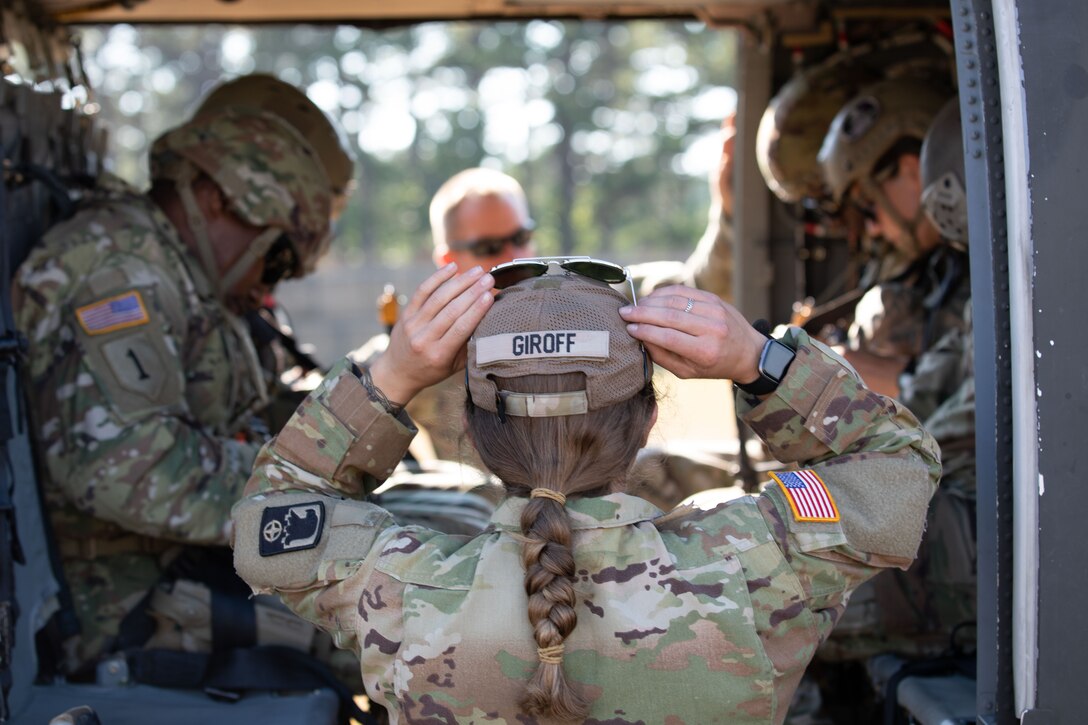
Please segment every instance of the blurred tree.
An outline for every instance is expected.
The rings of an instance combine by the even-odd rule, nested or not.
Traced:
[[[533,21],[525,23],[447,23],[375,31],[349,27],[134,27],[87,28],[83,43],[90,77],[106,120],[114,127],[115,171],[138,184],[146,181],[145,151],[155,137],[188,115],[202,96],[219,80],[254,71],[270,72],[306,90],[312,100],[340,121],[358,151],[359,189],[340,221],[337,249],[392,263],[427,259],[430,249],[427,209],[431,195],[447,177],[466,167],[483,164],[502,168],[522,180],[529,195],[542,252],[608,254],[623,262],[659,257],[692,246],[705,224],[706,170],[716,162],[717,143],[705,143],[733,104],[733,31],[708,29],[697,23],[659,22],[625,23]]]

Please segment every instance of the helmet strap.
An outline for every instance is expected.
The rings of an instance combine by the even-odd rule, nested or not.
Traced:
[[[197,171],[190,163],[184,163],[181,172],[174,178],[176,191],[181,201],[200,262],[207,277],[211,282],[218,297],[222,298],[224,289],[220,283],[216,260],[207,231],[206,219],[196,200],[192,186],[197,177]]]
[[[283,230],[276,227],[269,227],[262,231],[253,241],[244,252],[222,276],[219,280],[219,287],[224,294],[228,291],[247,273],[254,263],[263,258],[278,238],[283,234]]]
[[[239,281],[258,259],[262,258],[278,237],[284,232],[280,228],[270,227],[262,231],[228,270],[220,274],[214,253],[212,242],[208,234],[206,220],[196,200],[192,186],[197,177],[197,171],[191,164],[184,164],[183,170],[175,177],[175,187],[182,204],[201,264],[219,299],[223,299],[229,290]]]

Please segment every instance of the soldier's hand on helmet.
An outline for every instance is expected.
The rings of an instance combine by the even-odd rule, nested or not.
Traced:
[[[758,378],[758,361],[766,338],[752,327],[739,311],[712,293],[682,286],[671,286],[662,288],[639,300],[637,306],[621,307],[620,314],[627,321],[630,334],[644,344],[654,362],[682,378],[707,378],[730,379],[746,383]]]
[[[387,349],[373,364],[370,371],[374,383],[390,401],[402,404],[407,402],[423,389],[443,380],[456,371],[464,367],[467,341],[492,303],[494,280],[479,267],[457,275],[455,264],[450,264],[436,272],[419,286],[392,331]]]
[[[711,170],[710,187],[713,202],[718,205],[724,214],[731,218],[733,214],[733,187],[734,147],[736,134],[735,113],[731,113],[722,121],[722,149],[717,166]]]

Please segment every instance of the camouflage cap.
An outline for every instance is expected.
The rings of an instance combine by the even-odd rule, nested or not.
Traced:
[[[278,228],[288,235],[298,252],[300,268],[295,270],[296,276],[310,271],[326,246],[329,235],[331,201],[330,185],[324,169],[312,147],[293,127],[273,113],[243,108],[223,108],[219,112],[196,118],[166,133],[154,142],[150,155],[151,179],[176,178],[185,160],[209,176],[226,196],[234,212],[244,221],[254,226]]]
[[[475,405],[488,411],[520,416],[539,417],[574,415],[604,408],[631,398],[645,386],[650,373],[649,364],[638,341],[630,336],[618,311],[629,300],[606,284],[553,266],[545,276],[534,277],[502,290],[468,343],[467,376],[470,399]],[[576,372],[585,374],[585,389],[568,393],[525,394],[501,390],[498,380],[534,375],[554,375]]]

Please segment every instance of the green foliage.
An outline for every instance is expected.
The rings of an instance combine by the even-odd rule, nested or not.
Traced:
[[[185,117],[218,80],[257,70],[272,73],[307,90],[311,98],[341,122],[358,151],[359,187],[339,222],[338,251],[390,263],[426,259],[430,256],[428,208],[431,195],[448,176],[475,164],[499,166],[524,182],[538,227],[538,243],[544,252],[579,251],[634,261],[692,246],[705,225],[708,197],[705,171],[717,158],[692,159],[692,141],[713,132],[731,105],[704,101],[730,97],[723,89],[733,84],[734,33],[691,23],[642,21],[627,23],[533,21],[525,23],[471,23],[432,24],[381,31],[303,26],[256,28],[197,27],[87,28],[83,44],[90,76],[105,117],[112,124],[117,173],[138,183],[145,181],[146,150],[152,139]]]

